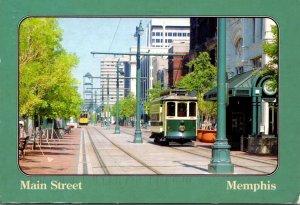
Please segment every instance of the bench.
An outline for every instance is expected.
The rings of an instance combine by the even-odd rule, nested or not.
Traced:
[[[71,130],[72,126],[65,126],[64,133],[66,134],[70,134],[71,132]]]
[[[27,143],[29,139],[29,136],[24,137],[26,138],[19,138],[19,146],[18,144],[19,156],[21,153],[21,155],[23,159],[25,155],[25,151],[24,151],[26,147]]]

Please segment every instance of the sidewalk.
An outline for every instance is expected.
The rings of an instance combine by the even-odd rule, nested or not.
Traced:
[[[230,152],[232,157],[233,156],[247,157],[255,159],[268,160],[277,161],[278,159],[277,155],[271,154],[258,154],[250,153],[242,151],[231,150]],[[211,150],[214,143],[209,143],[197,141],[193,141],[193,146],[196,147],[203,148]]]
[[[19,159],[19,164],[20,168],[25,174],[32,175],[36,174],[41,175],[54,175],[75,174],[77,173],[78,161],[78,156],[80,144],[80,138],[81,128],[73,128],[70,134],[65,134],[64,138],[61,139],[49,140],[51,148],[46,142],[41,146],[43,154],[37,145],[35,150],[32,150],[32,145],[28,145],[26,149],[26,153],[24,159]]]

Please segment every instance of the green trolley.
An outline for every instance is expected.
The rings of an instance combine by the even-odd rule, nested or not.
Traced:
[[[154,138],[155,143],[168,145],[170,141],[171,142],[176,142],[182,144],[189,142],[196,139],[197,131],[197,97],[189,94],[186,90],[172,90],[167,93],[159,98],[152,101],[150,109],[150,124],[151,134],[150,138]]]

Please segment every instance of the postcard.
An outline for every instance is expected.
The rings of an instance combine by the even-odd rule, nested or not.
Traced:
[[[229,1],[195,1],[181,2],[173,0],[162,1],[79,1],[18,1],[2,1],[0,24],[2,31],[0,35],[0,86],[1,104],[0,132],[2,137],[0,199],[2,203],[175,203],[300,203],[297,125],[297,74],[297,38],[299,31],[297,25],[299,1],[290,1],[290,10],[280,1],[249,2]]]

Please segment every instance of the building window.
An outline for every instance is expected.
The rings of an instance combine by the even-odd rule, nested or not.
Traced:
[[[152,32],[152,36],[155,36],[155,32]]]
[[[172,43],[172,39],[168,39],[168,43]]]
[[[187,33],[188,38],[190,35],[190,33]]]
[[[168,36],[172,36],[172,33],[170,32],[168,32]]]
[[[181,37],[182,35],[182,33],[178,33],[178,36]]]
[[[173,36],[177,36],[177,33],[173,32]]]
[[[156,36],[160,36],[160,32],[156,32]]]

